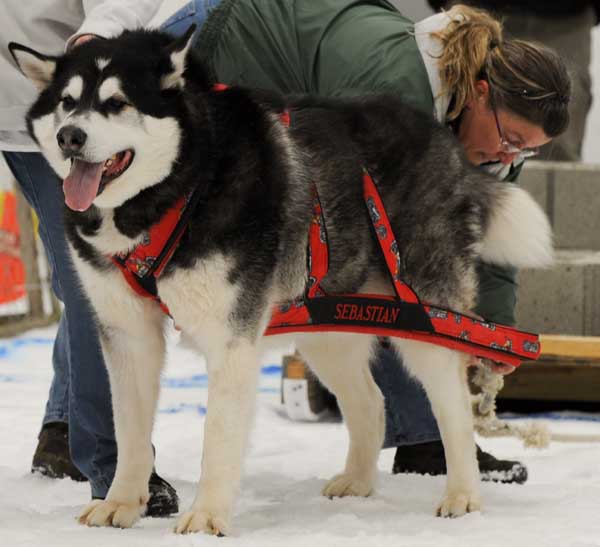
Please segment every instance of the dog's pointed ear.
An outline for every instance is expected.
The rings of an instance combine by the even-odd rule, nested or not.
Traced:
[[[186,58],[189,50],[193,42],[193,36],[196,29],[196,25],[192,24],[183,35],[174,40],[167,48],[171,60],[172,70],[161,78],[161,88],[164,89],[183,86],[184,81],[183,76],[186,66]]]
[[[44,55],[18,43],[12,42],[8,45],[9,50],[21,72],[41,91],[48,87],[53,77],[56,68],[57,58]]]

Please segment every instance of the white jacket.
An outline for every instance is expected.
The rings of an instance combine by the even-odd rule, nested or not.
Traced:
[[[103,37],[110,37],[120,34],[123,30],[137,28],[147,25],[160,6],[163,0],[0,0],[0,150],[11,151],[36,151],[37,147],[27,134],[25,126],[25,114],[37,95],[37,90],[19,71],[8,49],[8,43],[12,41],[23,44],[43,53],[57,55],[64,51],[66,44],[82,34],[93,34]]]

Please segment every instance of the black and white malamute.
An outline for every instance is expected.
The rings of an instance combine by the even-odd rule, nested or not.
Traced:
[[[129,527],[142,515],[148,496],[148,479],[153,467],[151,436],[165,352],[165,315],[156,302],[137,296],[111,258],[132,249],[180,198],[196,187],[202,196],[191,213],[188,229],[157,283],[158,293],[185,336],[208,360],[209,398],[201,476],[197,496],[175,526],[178,532],[228,533],[255,399],[262,336],[275,304],[302,296],[307,282],[307,239],[313,213],[311,184],[315,182],[324,213],[329,247],[329,273],[322,287],[330,293],[391,293],[391,284],[363,201],[362,174],[365,167],[377,183],[398,242],[404,279],[424,301],[470,314],[477,292],[476,261],[522,266],[545,265],[551,260],[551,233],[545,215],[526,192],[511,184],[500,183],[468,164],[450,133],[390,95],[348,100],[285,99],[237,87],[216,91],[190,46],[192,31],[177,40],[157,31],[133,31],[114,39],[89,41],[56,59],[12,43],[11,50],[21,69],[41,91],[27,118],[29,130],[54,170],[64,180],[66,230],[75,266],[95,311],[111,383],[119,455],[116,474],[106,500],[95,500],[82,511],[80,521],[89,525]],[[377,460],[384,436],[384,400],[370,373],[369,362],[375,341],[371,335],[320,333],[295,336],[296,345],[323,383],[336,395],[349,430],[350,442],[345,468],[322,489],[325,496],[369,495],[374,487]],[[407,367],[425,386],[443,437],[449,477],[438,511],[442,516],[457,516],[480,509],[479,483],[464,354],[422,342],[393,339]],[[280,120],[282,105],[291,108],[291,126]]]

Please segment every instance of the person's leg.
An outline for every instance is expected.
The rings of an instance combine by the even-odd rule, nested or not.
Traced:
[[[68,424],[68,397],[69,387],[68,374],[69,370],[66,351],[66,321],[61,317],[53,349],[52,361],[54,373],[42,425],[59,422]],[[27,159],[30,154],[18,154],[7,152],[4,156],[28,203],[36,212],[40,210],[40,199],[46,198],[45,191],[38,195],[30,182],[31,178],[25,174]],[[39,232],[45,248],[48,261],[52,270],[52,287],[58,298],[62,301],[62,293],[55,269],[54,254],[47,249],[51,249],[50,241],[54,231],[54,222],[49,218],[48,214],[44,214],[44,220],[39,227]],[[58,184],[53,176],[50,185]],[[44,173],[40,174],[44,178]]]
[[[54,372],[41,430],[38,436],[38,443],[32,459],[32,472],[37,472],[50,478],[63,478],[68,477],[74,480],[83,481],[88,480],[73,463],[69,447],[69,383],[68,342],[68,328],[65,315],[61,315],[54,345],[52,359]]]
[[[383,448],[387,448],[436,441],[440,441],[440,433],[427,396],[421,384],[415,379],[411,377],[402,364],[400,358],[394,349],[380,345],[372,364],[371,369],[374,378],[385,398],[386,418],[386,430]]]
[[[60,182],[39,153],[4,153],[7,162],[28,201],[40,218],[39,231],[51,268],[53,290],[65,305],[61,319],[53,354],[54,375],[44,423],[60,418],[61,422],[68,416],[71,456],[78,469],[90,479],[93,495],[104,495],[111,483],[116,461],[116,448],[112,420],[112,411],[108,378],[100,350],[94,319],[88,303],[81,291],[79,282],[69,256],[62,222],[63,200]]]
[[[68,401],[69,393],[68,369],[67,354],[67,326],[65,318],[62,314],[59,323],[56,338],[54,342],[52,358],[53,370],[54,374],[50,389],[44,417],[42,421],[42,425],[59,422],[64,423],[68,423],[68,413],[69,405]]]

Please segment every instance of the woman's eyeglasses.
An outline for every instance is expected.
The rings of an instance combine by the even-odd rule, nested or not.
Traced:
[[[496,110],[495,108],[492,108],[497,128],[498,133],[500,138],[500,144],[502,152],[508,154],[519,154],[523,158],[527,158],[535,156],[539,153],[539,148],[523,148],[507,140],[505,137],[499,122]]]

